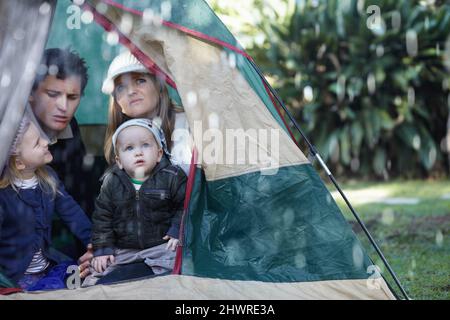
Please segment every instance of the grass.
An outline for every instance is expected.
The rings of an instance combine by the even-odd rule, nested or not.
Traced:
[[[450,245],[448,237],[450,228],[450,181],[394,181],[392,182],[362,182],[341,184],[341,187],[373,236],[408,294],[413,299],[450,299]],[[359,238],[376,264],[382,268],[383,272],[390,285],[398,292],[397,287],[383,266],[383,264],[342,199],[337,193],[332,192],[338,205],[352,225]],[[388,198],[397,198],[418,199],[418,204],[385,204],[380,202]],[[334,186],[328,186],[330,191],[334,190]]]

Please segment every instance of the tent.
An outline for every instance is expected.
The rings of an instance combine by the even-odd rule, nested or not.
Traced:
[[[178,247],[175,270],[171,275],[112,285],[53,292],[19,293],[3,297],[10,299],[276,299],[396,299],[396,294],[388,285],[385,278],[374,272],[374,264],[347,222],[308,158],[304,155],[295,141],[274,93],[261,76],[252,60],[204,0],[135,1],[87,0],[78,2],[94,21],[133,53],[148,69],[164,78],[174,97],[184,107],[194,142],[193,160],[189,174],[181,236],[182,246]],[[18,1],[27,12],[43,11],[41,6]],[[2,128],[13,107],[9,105],[5,107],[2,100]],[[81,123],[88,121],[90,110],[84,109],[77,116]],[[44,37],[36,38],[38,51],[42,53]],[[227,140],[209,153],[214,142]],[[47,0],[51,13],[55,8],[55,3]],[[48,30],[48,23],[41,22],[41,30]],[[22,58],[36,60],[39,54]],[[11,132],[5,140],[2,132],[2,141],[11,141]],[[23,83],[24,79],[13,79],[12,83]],[[8,122],[18,123],[17,116]],[[29,79],[25,91],[31,87]],[[100,117],[97,123],[107,120]],[[90,43],[89,36],[83,40]],[[96,64],[94,59],[87,64]]]

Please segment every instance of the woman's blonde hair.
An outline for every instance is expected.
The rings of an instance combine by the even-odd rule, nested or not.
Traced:
[[[24,116],[20,124],[10,150],[10,154],[5,167],[0,177],[0,188],[5,188],[10,186],[17,192],[19,191],[14,182],[16,180],[22,177],[20,170],[17,167],[17,160],[20,159],[20,154],[19,147],[21,144],[25,133],[29,128],[31,123],[27,116]],[[49,194],[53,197],[55,197],[58,191],[57,181],[48,171],[45,165],[38,168],[35,172],[39,186],[44,192]]]
[[[145,73],[153,82],[159,94],[159,99],[157,115],[161,120],[161,124],[160,125],[164,133],[165,138],[168,144],[168,149],[172,149],[172,142],[171,138],[175,123],[175,110],[169,97],[168,91],[165,85],[164,80],[152,74]],[[115,158],[114,149],[112,143],[112,137],[116,129],[124,122],[131,119],[131,118],[121,112],[121,108],[116,100],[113,92],[110,97],[108,112],[108,122],[105,136],[104,147],[104,155],[109,165],[115,164]]]

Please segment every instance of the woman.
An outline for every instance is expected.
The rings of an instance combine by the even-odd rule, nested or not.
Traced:
[[[187,175],[191,158],[191,147],[186,117],[184,112],[176,111],[169,98],[167,89],[163,80],[150,73],[128,50],[116,57],[110,64],[107,75],[102,87],[103,92],[110,95],[110,102],[108,114],[108,124],[105,137],[104,152],[107,162],[111,165],[115,162],[112,144],[112,137],[116,129],[125,121],[134,118],[146,118],[157,122],[163,130],[168,149],[170,150],[172,163],[180,166]],[[172,140],[177,129],[176,140]]]

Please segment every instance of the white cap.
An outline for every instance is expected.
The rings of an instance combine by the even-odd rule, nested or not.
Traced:
[[[115,57],[111,63],[108,70],[106,79],[104,81],[102,87],[102,92],[106,94],[111,94],[114,89],[114,79],[118,76],[125,73],[132,72],[136,72],[149,73],[148,69],[144,65],[138,61],[136,57],[132,55],[129,51],[124,51],[124,52]]]
[[[170,156],[170,154],[167,149],[166,144],[165,138],[162,130],[157,123],[149,119],[143,118],[135,118],[137,119],[132,119],[125,122],[118,127],[113,135],[112,140],[113,146],[116,150],[116,143],[118,136],[122,130],[128,127],[133,126],[137,126],[145,128],[149,130],[153,135],[159,146],[166,154]]]

